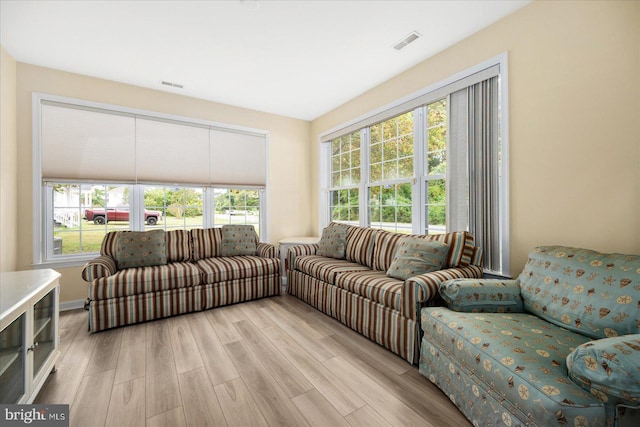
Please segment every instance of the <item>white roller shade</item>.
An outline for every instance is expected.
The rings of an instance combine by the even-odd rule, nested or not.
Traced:
[[[164,183],[205,184],[209,182],[209,127],[200,127],[170,122],[137,118],[136,123],[136,151],[137,181],[145,183]]]
[[[210,137],[211,145],[211,185],[242,185],[262,187],[266,185],[266,166],[267,156],[266,137],[261,135],[220,130],[212,128]]]
[[[76,108],[64,104],[45,103],[41,104],[41,158],[42,176],[44,180],[116,180],[120,182],[133,182],[135,178],[135,119],[129,116]]]

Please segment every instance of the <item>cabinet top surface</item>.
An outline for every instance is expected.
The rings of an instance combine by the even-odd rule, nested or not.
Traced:
[[[0,318],[4,318],[8,314],[16,307],[22,304],[47,287],[51,287],[61,275],[57,271],[50,269],[40,269],[36,270],[0,273]]]

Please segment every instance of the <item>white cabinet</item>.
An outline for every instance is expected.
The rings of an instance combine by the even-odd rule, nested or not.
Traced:
[[[59,310],[59,273],[50,269],[0,273],[0,403],[32,403],[50,373],[54,368],[59,355],[59,337],[58,332]]]

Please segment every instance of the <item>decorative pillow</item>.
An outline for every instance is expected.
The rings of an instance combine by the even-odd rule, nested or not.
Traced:
[[[449,246],[441,242],[428,240],[419,237],[407,236],[400,241],[397,248],[391,265],[387,271],[387,276],[397,278],[403,280],[422,274],[439,270],[441,269],[447,256]]]
[[[224,225],[222,228],[222,256],[257,255],[257,237],[254,226],[248,225]]]
[[[330,227],[326,227],[323,231],[321,239],[318,244],[318,248],[316,252],[316,255],[339,259],[345,259],[345,253],[347,230],[346,226],[337,224]]]
[[[519,281],[515,280],[477,279],[452,279],[439,284],[439,294],[447,304],[448,308],[454,311],[467,312],[506,313],[523,313],[523,303],[520,291]]]
[[[118,271],[127,268],[152,266],[159,265],[165,265],[167,261],[164,230],[153,230],[144,232],[124,232],[118,233],[115,242],[115,258],[117,263]]]
[[[610,338],[606,338],[588,342],[580,345],[568,355],[566,359],[569,377],[577,384],[604,402],[609,401],[609,396],[613,396],[620,402],[635,406],[640,399],[640,334],[636,334]]]

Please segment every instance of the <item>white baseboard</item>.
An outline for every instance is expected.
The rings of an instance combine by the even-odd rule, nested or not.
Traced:
[[[59,310],[62,311],[75,310],[73,309],[83,308],[85,300],[72,300],[74,301],[70,301],[60,302],[59,306]]]

